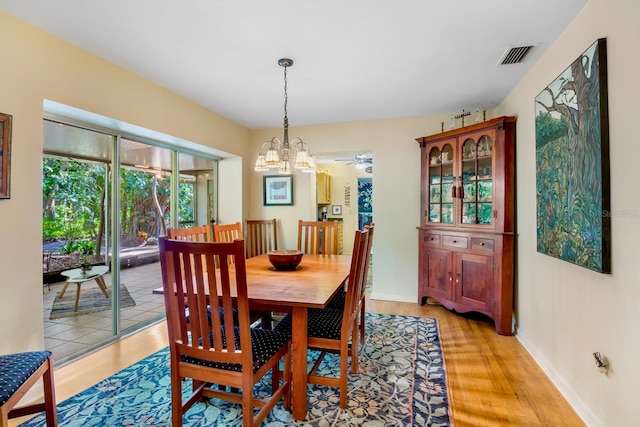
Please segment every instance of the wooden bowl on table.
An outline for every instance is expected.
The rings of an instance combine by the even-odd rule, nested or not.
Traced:
[[[275,270],[282,271],[291,271],[296,270],[301,261],[303,256],[303,252],[299,250],[273,250],[268,252],[268,257]]]

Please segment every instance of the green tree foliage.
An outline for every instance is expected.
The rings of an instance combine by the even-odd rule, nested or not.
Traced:
[[[50,157],[44,157],[43,165],[43,240],[68,240],[66,247],[68,251],[78,251],[91,240],[94,248],[101,247],[100,230],[104,229],[103,198],[108,165]],[[162,234],[164,221],[168,221],[170,185],[170,177],[151,172],[144,172],[123,167],[120,171],[120,207],[121,240],[124,245],[137,244],[139,231],[150,237],[156,237]],[[193,207],[194,185],[180,185],[179,198],[179,212],[181,221],[193,221]]]
[[[102,195],[104,188],[105,165],[85,162],[78,162],[66,159],[46,157],[43,160],[43,239],[69,239],[94,238],[97,230],[102,204]]]
[[[544,147],[547,143],[555,141],[563,136],[566,136],[568,132],[566,123],[560,118],[555,118],[548,112],[542,112],[536,116],[536,145],[538,149]]]

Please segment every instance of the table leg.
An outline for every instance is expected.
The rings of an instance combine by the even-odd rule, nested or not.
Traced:
[[[59,297],[61,299],[65,293],[67,288],[68,287],[70,278],[67,278],[64,284],[60,294]]]
[[[79,298],[81,286],[82,282],[78,282],[76,283],[77,287],[75,298],[74,312],[77,312],[78,308]]]
[[[292,337],[293,359],[293,368],[292,383],[293,391],[292,395],[293,399],[293,407],[292,414],[294,419],[299,420],[305,420],[308,411],[307,380],[307,355],[308,335],[307,330],[308,312],[306,307],[292,307]]]
[[[102,276],[99,276],[95,278],[95,280],[101,290],[107,299],[109,296],[107,292],[106,284]]]

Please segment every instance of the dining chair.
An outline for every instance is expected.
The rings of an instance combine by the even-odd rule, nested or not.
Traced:
[[[318,358],[316,359],[307,376],[307,382],[325,386],[340,387],[340,408],[346,408],[347,402],[348,359],[351,358],[351,372],[355,374],[358,370],[358,355],[359,335],[358,331],[359,297],[361,290],[365,285],[363,281],[363,274],[369,230],[361,231],[356,230],[355,233],[353,249],[344,310],[330,308],[318,309],[309,309],[308,314],[308,348],[320,351]],[[340,358],[340,368],[338,378],[318,375],[318,369],[327,353],[338,353]],[[273,330],[291,334],[292,328],[292,316],[288,313]]]
[[[167,234],[168,238],[173,239],[187,241],[191,241],[210,242],[212,241],[209,227],[206,225],[201,226],[182,228],[167,228]],[[206,264],[202,267],[206,269]]]
[[[297,249],[302,251],[307,254],[330,254],[334,255],[338,253],[338,221],[307,221],[299,220],[298,225],[298,234]]]
[[[205,225],[201,226],[192,227],[184,228],[167,228],[167,236],[171,239],[183,240],[188,241],[201,241],[208,242],[212,241],[211,236],[210,230],[209,226]]]
[[[44,411],[46,416],[46,426],[51,427],[57,426],[57,417],[53,368],[53,358],[50,351],[30,351],[19,353],[0,355],[0,427],[9,427],[9,419],[39,413]],[[16,406],[29,390],[42,379],[44,391],[44,397],[42,402],[23,405],[18,407]]]
[[[239,222],[234,223],[224,224],[212,224],[212,237],[214,242],[232,242],[238,239],[243,240],[242,224]],[[231,262],[233,262],[233,255],[231,258]]]
[[[167,231],[167,236],[171,239],[189,241],[210,242],[212,241],[210,228],[207,224],[202,226],[183,228],[169,228]],[[261,320],[265,319],[265,325],[271,325],[270,317],[263,313],[256,311],[252,311],[251,314],[252,323]],[[237,324],[237,310],[234,308],[234,323]],[[187,320],[189,321],[190,318],[189,313],[189,309],[187,306]],[[203,263],[203,268],[207,268],[205,263]],[[223,318],[222,310],[220,314],[222,320]],[[208,314],[210,317],[210,307],[208,310]]]
[[[246,219],[244,232],[245,236],[245,241],[246,257],[249,258],[269,252],[271,250],[278,250],[277,237],[277,223],[276,219],[264,220]]]
[[[289,336],[285,333],[250,326],[249,306],[243,242],[238,240],[230,243],[172,241],[162,236],[159,240],[159,248],[169,341],[170,357],[172,426],[182,426],[183,415],[195,403],[205,398],[218,398],[241,404],[243,426],[258,426],[280,399],[284,397],[284,408],[289,409],[291,405],[290,385],[291,365]],[[254,387],[270,370],[271,374],[271,396],[257,397],[254,393]],[[193,394],[183,402],[181,381],[186,378],[193,379]],[[223,307],[224,323],[216,315],[209,322],[206,314],[208,305],[215,311]],[[191,311],[191,325],[187,324],[185,313],[185,300]],[[234,305],[238,311],[238,325],[234,326],[231,309]],[[284,358],[284,370],[280,371],[280,362]],[[235,266],[229,260],[231,255],[235,258]],[[208,294],[218,295],[218,298],[208,298]],[[208,264],[206,271],[202,268],[202,263]]]
[[[374,229],[375,224],[371,223],[363,228],[368,231],[368,237],[365,255],[366,256],[364,269],[362,273],[364,282],[359,299],[359,317],[358,326],[360,333],[360,339],[363,343],[365,339],[366,299],[366,287],[368,279],[368,275],[370,267]],[[331,308],[342,310],[344,309],[346,301],[346,289],[343,289],[326,305]]]
[[[232,242],[238,239],[243,239],[242,225],[239,221],[235,223],[223,224],[212,224],[213,238],[213,242]]]

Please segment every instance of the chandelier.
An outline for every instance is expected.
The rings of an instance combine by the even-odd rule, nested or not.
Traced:
[[[287,68],[293,65],[293,60],[286,58],[282,58],[278,60],[278,65],[284,68],[284,128],[282,141],[275,137],[263,144],[256,160],[255,167],[255,171],[274,171],[280,174],[291,174],[296,171],[300,171],[310,173],[316,171],[315,162],[309,151],[309,146],[303,142],[301,138],[295,137],[290,143],[288,133],[288,128],[287,105],[288,98],[287,89]]]

